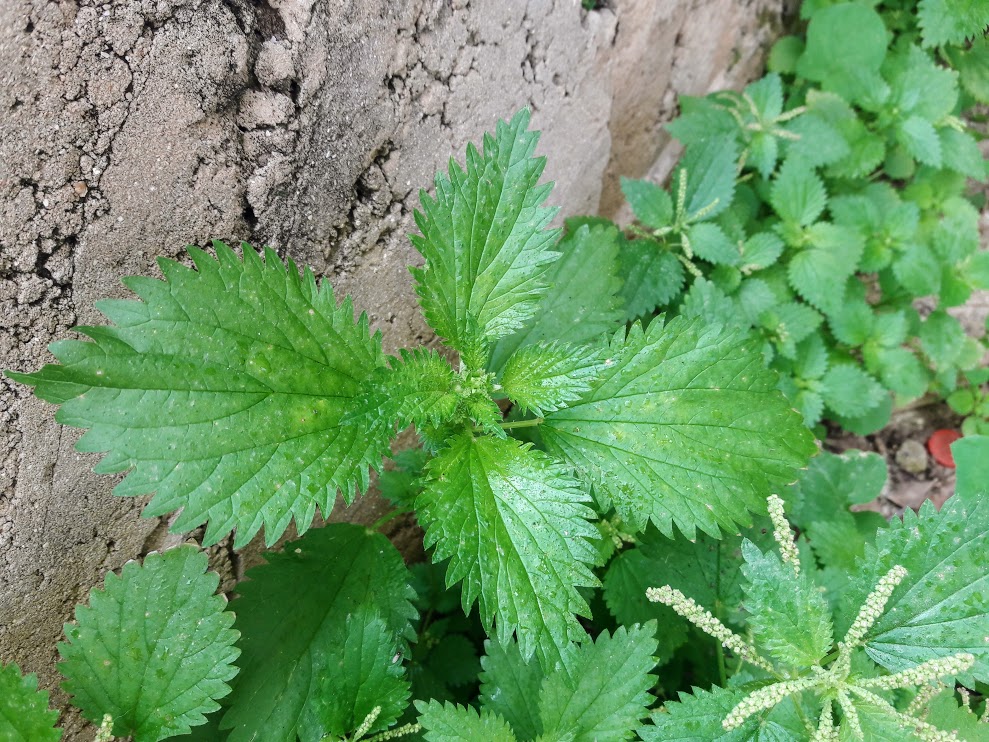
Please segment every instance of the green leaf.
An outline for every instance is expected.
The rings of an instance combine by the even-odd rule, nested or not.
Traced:
[[[508,123],[499,121],[494,135],[485,134],[481,153],[473,144],[467,146],[466,171],[451,159],[447,174],[438,173],[435,180],[436,197],[420,192],[422,211],[415,210],[416,223],[422,234],[409,237],[425,259],[425,267],[412,269],[424,315],[434,330],[454,348],[462,351],[481,337],[491,340],[515,333],[536,315],[538,302],[548,286],[548,265],[560,256],[551,250],[559,231],[546,229],[556,210],[542,207],[551,189],[551,184],[537,184],[545,165],[545,158],[532,156],[540,134],[528,131],[529,109],[522,109]]]
[[[907,246],[903,253],[893,264],[893,272],[897,279],[913,296],[918,297],[939,293],[941,280],[941,266],[933,252],[924,243],[914,243]]]
[[[958,99],[958,75],[954,70],[937,64],[931,55],[912,44],[905,51],[889,56],[884,67],[884,73],[891,86],[890,106],[898,116],[905,118],[909,114],[914,114],[935,125],[954,112]]]
[[[767,67],[770,71],[783,74],[792,74],[796,72],[797,63],[804,50],[804,40],[798,36],[788,35],[779,38],[772,46],[767,63]]]
[[[964,437],[952,444],[951,450],[956,464],[956,494],[968,499],[976,497],[986,489],[986,484],[989,480],[989,437],[982,435]]]
[[[848,505],[868,503],[878,497],[885,485],[888,475],[885,459],[878,454],[853,449],[839,455],[824,451],[811,460],[806,470],[802,472],[798,481],[788,489],[788,515],[802,529],[806,529],[813,522],[830,519],[836,511],[847,511]]]
[[[777,304],[777,297],[766,282],[757,278],[751,278],[743,281],[737,293],[737,300],[746,321],[750,325],[754,325],[765,312]]]
[[[599,538],[597,530],[588,522],[595,514],[584,503],[590,500],[582,484],[549,457],[514,440],[463,433],[451,439],[449,445],[428,466],[429,479],[416,504],[420,522],[426,530],[425,547],[435,547],[434,561],[450,558],[447,585],[464,580],[462,604],[466,612],[477,599],[483,624],[489,628],[497,616],[498,637],[503,643],[516,631],[523,656],[530,657],[535,650],[545,666],[568,641],[581,639],[585,634],[574,614],[588,615],[589,609],[576,587],[598,585],[588,566],[596,561],[595,549],[587,540]]]
[[[703,278],[696,278],[683,298],[683,302],[680,308],[680,315],[687,319],[700,318],[705,324],[712,324],[743,329],[747,329],[745,322],[746,318],[739,312],[735,301],[711,281]]]
[[[377,368],[364,386],[364,391],[355,402],[353,410],[345,425],[366,416],[368,427],[387,426],[389,436],[396,421],[401,429],[410,425],[439,425],[454,416],[459,398],[455,391],[456,375],[448,362],[434,350],[419,348],[412,351],[400,350],[400,358],[389,358],[389,368]]]
[[[950,730],[955,732],[959,739],[975,742],[986,737],[987,732],[986,723],[980,720],[980,717],[969,708],[961,705],[956,701],[954,689],[950,688],[943,691],[927,704],[924,718],[929,724],[946,731]]]
[[[758,118],[765,122],[773,122],[783,113],[784,95],[782,81],[778,73],[770,73],[745,87],[745,93],[753,102],[758,113]]]
[[[503,717],[523,739],[534,739],[542,733],[542,723],[539,716],[539,695],[544,676],[542,669],[535,658],[523,659],[517,643],[511,640],[503,644],[495,637],[485,641],[486,655],[480,660],[483,670],[480,676],[480,701],[482,709]]]
[[[882,383],[897,395],[898,403],[903,404],[912,399],[920,398],[927,390],[930,378],[929,372],[913,352],[906,348],[884,348],[877,353],[878,368],[877,372]]]
[[[626,308],[624,321],[629,321],[650,313],[658,307],[666,305],[680,293],[685,281],[685,272],[682,264],[674,254],[664,249],[655,241],[642,239],[629,241],[623,239],[620,257],[620,273],[624,280],[620,293]]]
[[[917,333],[922,348],[933,366],[938,370],[949,368],[955,363],[965,347],[966,335],[959,321],[954,317],[942,310],[937,310],[929,315],[927,319],[922,323]]]
[[[970,47],[950,46],[941,50],[949,63],[959,74],[961,84],[965,91],[979,102],[984,103],[989,103],[989,38],[983,37],[976,37]]]
[[[37,396],[62,406],[55,418],[64,424],[92,429],[76,444],[81,451],[110,451],[95,470],[102,473],[131,472],[113,491],[123,497],[158,492],[143,514],[156,517],[181,509],[171,529],[181,533],[209,521],[203,543],[212,544],[236,528],[235,547],[244,546],[264,525],[269,546],[279,537],[293,517],[300,532],[308,528],[318,507],[328,515],[339,488],[348,501],[369,484],[368,467],[380,467],[381,456],[389,450],[387,437],[374,437],[364,424],[340,425],[372,370],[383,363],[379,335],[371,336],[365,315],[355,324],[349,299],[338,307],[328,283],[319,287],[308,269],[301,279],[293,263],[284,266],[272,250],[266,251],[264,264],[251,247],[245,247],[242,263],[226,245],[216,242],[217,261],[195,248],[189,248],[198,272],[164,259],[158,261],[166,281],[132,277],[124,281],[143,301],[107,300],[96,305],[117,326],[78,328],[95,342],[67,340],[54,343],[51,350],[64,366],[49,365],[33,375],[10,374],[14,379],[36,385]]]
[[[700,258],[716,265],[738,265],[741,257],[738,245],[734,244],[721,228],[715,224],[709,223],[701,223],[689,227],[686,231],[692,251]]]
[[[669,193],[654,183],[644,180],[636,180],[621,177],[621,188],[636,218],[644,225],[653,229],[660,229],[669,225],[673,216],[673,204]]]
[[[660,627],[656,633],[657,647],[655,652],[660,662],[668,662],[673,654],[687,639],[687,623],[667,606],[649,601],[646,596],[646,590],[670,579],[658,561],[652,559],[640,548],[625,549],[609,562],[603,581],[603,597],[610,612],[620,625],[630,625],[655,620],[654,625]]]
[[[618,741],[632,738],[639,721],[645,716],[653,697],[649,692],[657,679],[649,673],[655,666],[654,654],[656,650],[655,625],[648,624],[644,626],[618,627],[613,636],[604,630],[593,643],[586,642],[577,647],[572,645],[563,655],[563,665],[547,676],[541,690],[539,707],[545,737],[556,740],[572,733],[574,742]]]
[[[539,416],[546,412],[563,408],[587,391],[598,372],[603,359],[601,349],[557,343],[524,346],[515,352],[507,361],[500,383],[505,394],[515,403]]]
[[[797,350],[795,345],[813,334],[821,324],[823,319],[819,313],[806,304],[794,301],[778,305],[763,313],[760,319],[760,325],[773,332],[780,347],[780,353],[787,357],[795,357]]]
[[[742,553],[745,561],[741,569],[745,577],[745,607],[748,613],[748,624],[758,644],[785,667],[814,666],[824,658],[833,642],[830,612],[828,605],[805,569],[798,578],[791,565],[783,563],[774,551],[763,552],[746,539],[742,544]]]
[[[871,337],[876,323],[876,316],[871,306],[863,299],[849,298],[829,316],[829,325],[836,338],[841,342],[853,347],[861,346]]]
[[[944,166],[981,182],[985,182],[986,178],[985,160],[977,142],[968,132],[957,130],[951,127],[943,127],[938,131]]]
[[[497,742],[515,742],[516,738],[507,722],[499,715],[486,711],[478,712],[470,707],[464,707],[450,703],[442,704],[434,700],[428,703],[416,700],[415,705],[420,714],[419,721],[424,730],[423,738],[429,742]]]
[[[838,415],[849,417],[858,417],[878,406],[888,394],[880,383],[858,366],[848,363],[839,363],[831,366],[821,381],[820,392],[827,406]]]
[[[866,596],[895,564],[904,567],[908,574],[891,596],[884,613],[865,635],[864,648],[871,658],[893,673],[935,658],[965,651],[976,656],[973,669],[959,676],[959,681],[970,686],[972,678],[984,683],[989,681],[989,646],[986,642],[986,616],[989,612],[989,574],[984,567],[984,557],[989,547],[989,501],[981,491],[951,496],[938,513],[930,501],[925,502],[918,515],[907,509],[902,522],[896,519],[877,535],[874,547],[869,547],[862,562],[843,616],[846,627]]]
[[[784,243],[776,235],[769,232],[760,232],[745,240],[741,248],[742,260],[741,271],[748,272],[766,268],[774,264],[782,253],[784,248]]]
[[[808,229],[810,244],[797,252],[792,258],[788,267],[788,276],[792,287],[810,304],[826,313],[833,311],[839,306],[843,298],[843,288],[846,280],[854,273],[864,250],[864,243],[860,234],[853,230],[826,223],[816,223]]]
[[[920,162],[938,168],[942,166],[942,153],[940,140],[937,131],[931,123],[919,116],[911,116],[901,123],[897,131],[897,137],[900,142],[913,157]]]
[[[697,528],[716,536],[720,525],[730,530],[749,521],[747,510],[764,508],[764,495],[789,480],[815,449],[809,432],[776,388],[775,374],[765,369],[755,340],[699,322],[676,318],[666,326],[657,317],[645,332],[638,324],[617,333],[609,349],[613,364],[607,367],[581,402],[547,416],[541,430],[545,444],[594,481],[597,493],[611,500],[619,514],[633,529],[641,530],[650,519],[668,536],[674,523],[691,539]]]
[[[684,214],[678,215],[694,221],[699,218],[710,219],[728,209],[731,204],[734,193],[738,155],[737,143],[732,138],[724,137],[688,147],[673,177],[672,192],[677,195],[685,180],[685,203]]]
[[[21,677],[20,669],[16,663],[6,665],[0,664],[0,739],[16,742],[55,742],[61,738],[62,730],[54,728],[59,716],[57,711],[49,709],[49,701],[48,692],[37,690],[37,677],[34,673]]]
[[[918,22],[922,31],[923,42],[925,46],[939,46],[951,43],[960,44],[969,38],[982,34],[989,25],[989,8],[980,0],[920,0],[918,4]]]
[[[318,742],[328,735],[332,739],[341,739],[358,728],[374,708],[380,708],[379,715],[367,732],[372,734],[386,729],[398,719],[408,704],[410,684],[403,676],[404,668],[394,660],[398,647],[395,634],[371,603],[364,603],[330,629],[326,637],[326,649],[313,693],[300,721],[298,732],[303,742]]]
[[[410,622],[417,614],[411,603],[414,593],[408,585],[409,574],[399,553],[384,536],[357,525],[336,523],[311,531],[302,539],[287,544],[283,552],[267,552],[267,563],[248,571],[248,579],[238,585],[239,598],[233,603],[242,637],[241,671],[220,727],[231,730],[228,741],[264,739],[276,742],[294,742],[301,721],[316,709],[308,707],[329,690],[323,687],[322,677],[329,672],[335,693],[354,690],[355,678],[334,677],[331,662],[341,662],[338,653],[347,649],[340,642],[364,641],[359,627],[346,628],[346,617],[361,610],[363,606],[374,606],[387,627],[389,637],[402,643],[415,637]],[[366,671],[362,661],[349,665],[356,671]]]
[[[811,110],[831,127],[838,132],[844,141],[846,154],[833,160],[829,156],[827,175],[838,178],[861,178],[870,174],[883,162],[886,149],[885,139],[866,125],[855,110],[839,95],[811,90],[807,95],[807,100]],[[821,151],[833,154],[837,151],[832,149],[825,139],[825,148]],[[807,148],[813,143],[809,140],[804,143]]]
[[[789,158],[782,166],[779,173],[773,183],[769,200],[775,211],[785,223],[803,226],[811,225],[822,213],[827,203],[827,193],[821,180],[810,166],[794,158]]]
[[[220,708],[216,700],[231,692],[227,684],[238,672],[232,663],[241,652],[233,646],[239,634],[230,628],[235,616],[225,610],[226,598],[214,594],[220,578],[207,570],[207,555],[193,546],[182,546],[166,552],[148,554],[142,566],[128,561],[120,576],[108,573],[104,589],[91,592],[89,606],[76,606],[76,621],[65,626],[67,642],[59,644],[59,670],[66,679],[64,686],[86,718],[98,724],[106,713],[112,715],[114,736],[133,736],[137,742],[150,742],[185,733],[207,721],[204,715]]]
[[[852,101],[867,99],[869,90],[880,81],[878,73],[886,54],[888,35],[881,17],[872,9],[857,3],[847,3],[824,8],[814,14],[807,28],[806,50],[796,66],[798,74],[810,80],[822,83],[826,90],[835,92]]]
[[[854,140],[848,133],[853,132],[869,134],[865,128],[849,108],[850,117],[832,121],[815,111],[814,101],[819,100],[819,96],[830,96],[812,89],[807,96],[808,112],[796,117],[783,128],[798,139],[786,142],[786,159],[797,159],[815,167],[841,162],[850,155],[850,142],[845,138]],[[846,105],[842,99],[832,96],[842,105]]]
[[[622,321],[623,313],[619,290],[622,284],[618,277],[619,233],[615,226],[584,225],[569,231],[556,247],[563,255],[551,266],[546,277],[551,286],[539,303],[537,313],[515,334],[501,340],[493,346],[488,370],[496,372],[502,368],[510,355],[521,346],[553,341],[580,344],[596,341]]]
[[[708,97],[698,97],[682,95],[678,99],[681,115],[665,126],[670,134],[688,146],[712,140],[730,139],[735,140],[739,134],[739,125],[726,108]]]
[[[715,686],[710,692],[694,686],[692,694],[679,692],[680,702],[667,702],[662,708],[651,715],[651,725],[640,727],[639,736],[646,742],[755,742],[759,739],[760,715],[755,715],[746,721],[741,727],[730,733],[724,730],[722,722],[732,709],[747,695],[747,691],[723,688]]]

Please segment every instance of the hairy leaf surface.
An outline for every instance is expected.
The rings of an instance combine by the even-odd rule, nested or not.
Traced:
[[[646,332],[637,323],[626,335],[624,329],[614,336],[607,365],[589,393],[574,405],[548,415],[541,429],[544,442],[594,481],[597,493],[609,499],[629,526],[640,531],[650,519],[669,536],[674,523],[691,539],[697,528],[713,535],[751,521],[747,511],[763,509],[765,494],[796,478],[796,471],[815,450],[810,433],[777,390],[775,374],[765,369],[754,341],[720,327],[677,318],[665,326],[661,319],[654,320]]]
[[[747,539],[742,545],[744,560],[742,571],[745,576],[745,607],[749,614],[748,622],[758,645],[764,648],[777,662],[786,667],[812,666],[823,660],[833,642],[830,609],[806,570],[796,577],[791,566],[782,562],[774,550],[764,553]]]
[[[518,347],[545,342],[560,342],[583,344],[596,341],[622,321],[622,306],[618,293],[622,283],[618,276],[618,230],[612,225],[605,226],[595,223],[579,224],[578,220],[568,220],[568,232],[556,247],[561,254],[560,260],[550,266],[547,276],[550,287],[540,301],[537,313],[514,334],[501,340],[493,346],[488,371],[498,371]]]
[[[479,713],[471,707],[465,707],[450,703],[443,704],[433,700],[427,703],[423,701],[416,701],[416,707],[420,714],[419,721],[424,730],[423,738],[429,742],[515,742],[516,738],[510,726],[501,716],[486,710]]]
[[[429,323],[453,348],[463,351],[482,337],[491,341],[517,331],[535,315],[538,302],[548,285],[547,266],[560,256],[551,250],[560,231],[547,229],[556,209],[542,207],[551,189],[551,184],[537,184],[545,165],[545,158],[533,156],[539,133],[527,131],[530,115],[524,108],[508,122],[499,121],[494,136],[485,134],[481,152],[472,143],[467,147],[466,170],[451,159],[447,174],[437,173],[435,198],[422,191],[420,195],[422,210],[415,210],[415,220],[422,234],[409,237],[425,259],[425,267],[413,269],[421,306]]]
[[[62,731],[53,727],[58,720],[58,712],[49,708],[48,691],[39,691],[37,687],[37,676],[33,674],[22,676],[16,662],[8,665],[0,664],[0,739],[12,742],[55,742],[61,738]]]
[[[902,521],[894,519],[889,527],[880,531],[873,546],[868,547],[846,605],[848,610],[844,614],[846,625],[854,617],[854,611],[879,580],[896,564],[907,569],[907,576],[892,595],[884,613],[867,633],[864,646],[869,656],[894,673],[933,658],[964,651],[976,656],[976,664],[961,680],[974,678],[982,682],[989,682],[989,645],[986,641],[986,617],[989,613],[989,573],[984,567],[986,554],[989,549],[989,499],[981,492],[951,496],[938,513],[930,501],[925,501],[918,516],[908,509]]]
[[[649,673],[655,666],[655,624],[619,628],[611,636],[606,630],[594,641],[568,647],[560,667],[548,675],[542,686],[539,706],[546,739],[558,739],[572,734],[574,742],[617,741],[631,739],[638,723],[646,714],[653,697],[649,692],[657,679]]]
[[[584,633],[574,614],[588,615],[588,606],[575,588],[598,584],[588,566],[596,561],[596,550],[586,539],[597,539],[598,532],[588,521],[593,515],[584,486],[546,455],[514,440],[462,433],[428,465],[429,480],[416,502],[421,524],[426,528],[425,545],[435,546],[434,561],[451,558],[447,574],[447,585],[463,580],[462,603],[466,612],[477,599],[482,622],[489,628],[496,621],[498,639],[504,643],[515,631],[523,656],[528,657],[536,650],[545,667],[568,641],[583,639]]]
[[[511,400],[538,415],[562,408],[588,391],[601,366],[603,358],[601,349],[555,343],[523,346],[510,357],[501,378],[501,384],[505,392]]]
[[[135,562],[126,563],[120,576],[108,573],[104,589],[91,592],[89,606],[76,606],[76,622],[65,626],[67,642],[59,644],[59,670],[66,678],[65,688],[74,696],[73,702],[89,720],[99,724],[106,713],[112,715],[114,736],[133,736],[137,742],[149,742],[186,733],[207,721],[204,715],[220,708],[216,700],[231,692],[228,683],[239,671],[232,664],[241,652],[233,645],[239,634],[230,628],[234,621],[233,614],[225,610],[226,598],[214,594],[220,578],[207,570],[207,555],[193,546],[183,546],[161,553],[148,554],[142,566]]]
[[[403,666],[394,660],[398,647],[395,633],[370,603],[364,603],[345,617],[344,621],[330,628],[321,670],[312,698],[300,720],[299,737],[305,742],[320,742],[328,736],[332,739],[342,739],[353,732],[376,707],[381,710],[367,734],[385,730],[401,715],[408,703],[410,684],[403,676]]]
[[[480,676],[480,699],[481,707],[505,718],[513,730],[524,739],[534,739],[540,735],[543,729],[539,713],[539,696],[544,674],[539,662],[533,657],[527,660],[522,657],[517,642],[510,639],[504,644],[495,637],[485,641],[486,654],[481,660],[483,671]]]
[[[293,263],[286,267],[272,250],[266,251],[264,263],[253,249],[245,245],[243,262],[224,244],[216,242],[217,261],[195,248],[190,248],[197,272],[165,259],[158,261],[166,281],[130,277],[124,281],[143,301],[108,300],[96,305],[116,326],[77,328],[94,342],[58,341],[50,348],[63,365],[49,365],[33,375],[11,374],[15,379],[36,385],[37,396],[62,406],[55,418],[62,423],[91,430],[77,443],[80,451],[110,451],[95,470],[102,473],[131,472],[113,491],[120,496],[156,493],[144,515],[158,516],[182,509],[171,529],[182,533],[208,521],[205,543],[212,544],[236,528],[236,546],[244,546],[264,525],[267,544],[273,544],[294,516],[299,531],[308,528],[318,507],[328,515],[339,488],[347,499],[368,486],[368,467],[379,467],[389,440],[373,437],[362,423],[341,424],[369,373],[383,362],[379,336],[370,336],[366,316],[355,323],[349,299],[338,307],[331,288],[307,270],[301,279]]]
[[[241,670],[221,726],[231,731],[228,741],[255,740],[294,742],[302,719],[314,711],[308,708],[323,693],[330,692],[322,685],[322,676],[336,672],[329,664],[340,650],[347,616],[373,604],[391,634],[400,644],[415,637],[409,621],[417,615],[410,601],[415,594],[408,585],[409,574],[399,553],[384,536],[357,525],[337,523],[312,531],[300,540],[288,543],[284,551],[267,553],[268,563],[250,570],[238,589],[240,596],[234,604],[242,637]],[[348,676],[334,692],[353,687],[353,678]],[[359,638],[355,629],[348,640]],[[361,671],[362,662],[351,667]]]

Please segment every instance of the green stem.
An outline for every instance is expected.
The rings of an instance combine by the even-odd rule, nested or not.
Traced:
[[[544,423],[544,417],[538,417],[532,419],[505,423],[501,423],[500,426],[503,430],[507,430],[517,428],[534,427]]]

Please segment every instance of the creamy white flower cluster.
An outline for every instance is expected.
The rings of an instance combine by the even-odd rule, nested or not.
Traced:
[[[683,593],[669,586],[649,588],[646,593],[648,600],[665,604],[744,660],[776,677],[778,681],[749,693],[724,718],[722,725],[726,731],[738,729],[753,715],[771,709],[787,698],[808,691],[816,692],[823,703],[817,726],[808,725],[808,731],[813,742],[834,742],[840,739],[840,729],[845,728],[854,739],[865,739],[856,699],[888,716],[926,742],[958,742],[957,734],[933,726],[919,717],[932,696],[946,687],[940,681],[956,676],[972,667],[976,657],[964,652],[929,660],[911,668],[887,675],[862,678],[852,673],[852,652],[861,646],[869,630],[883,614],[890,597],[908,572],[898,564],[882,577],[867,597],[847,633],[837,646],[837,650],[803,676],[777,670],[770,661],[760,656],[756,648]],[[772,495],[767,502],[782,560],[793,567],[795,575],[799,576],[800,564],[797,549],[779,497]],[[903,688],[918,688],[917,697],[905,712],[897,709],[875,691],[889,691]],[[835,721],[835,704],[841,710],[841,722]]]

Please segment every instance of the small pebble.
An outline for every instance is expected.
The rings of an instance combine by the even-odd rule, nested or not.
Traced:
[[[923,444],[916,440],[912,439],[907,439],[900,446],[895,455],[895,461],[902,469],[910,473],[919,474],[926,471],[928,463],[928,455]]]

